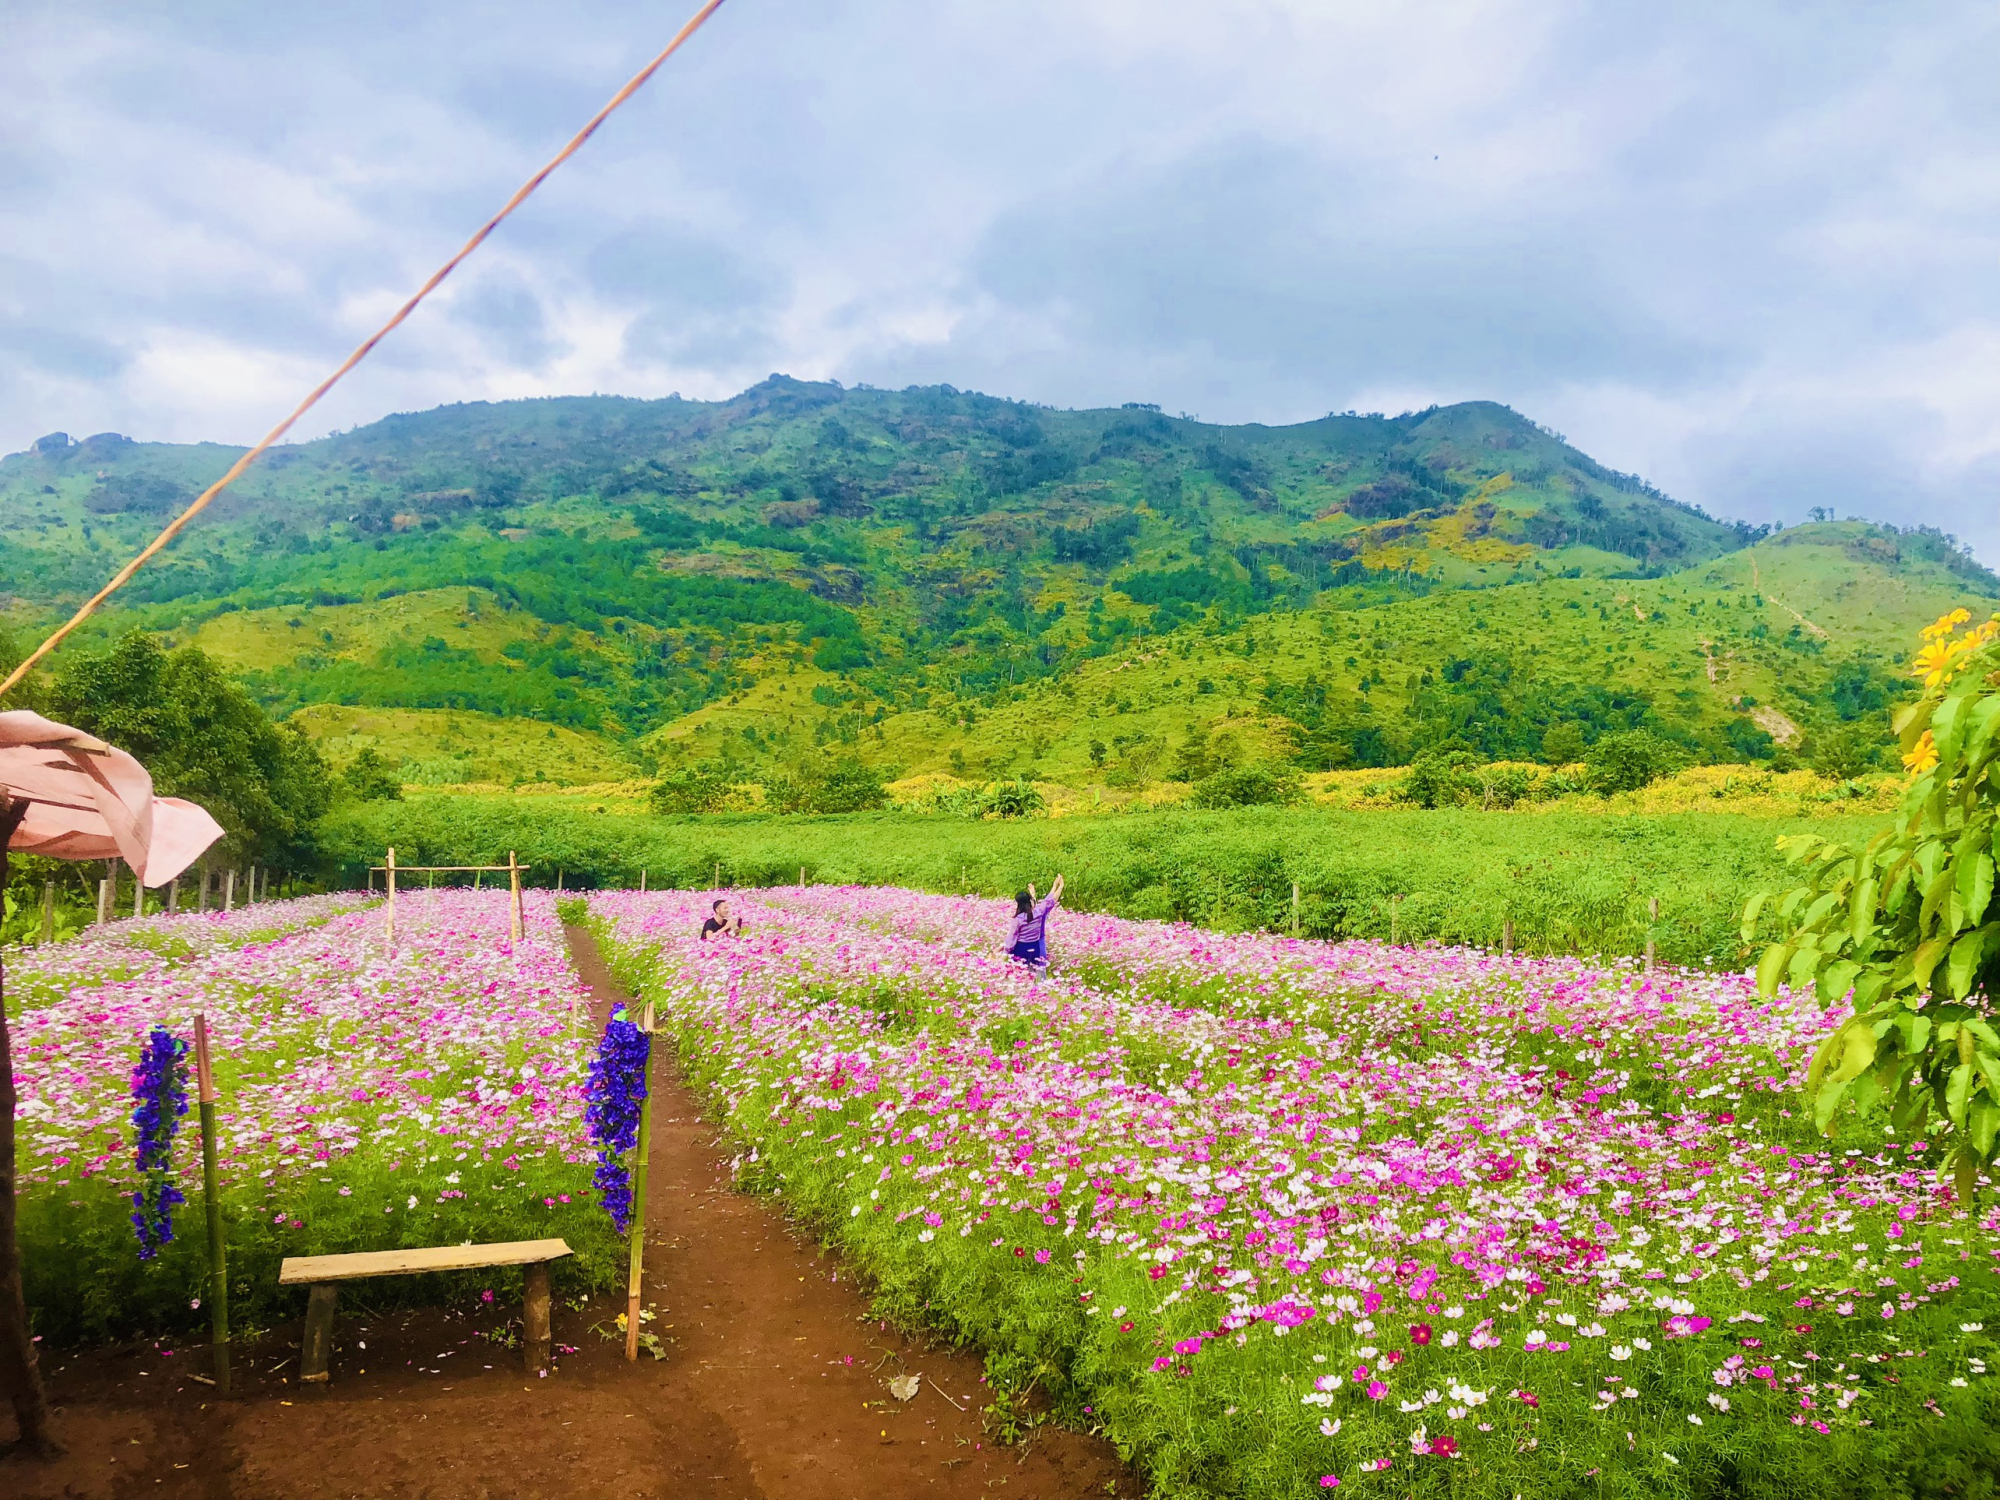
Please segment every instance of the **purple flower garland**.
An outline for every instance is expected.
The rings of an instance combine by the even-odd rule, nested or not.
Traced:
[[[145,1181],[132,1195],[134,1210],[131,1219],[138,1239],[140,1261],[154,1259],[160,1248],[173,1240],[172,1209],[187,1200],[170,1179],[172,1142],[187,1111],[187,1045],[162,1027],[156,1027],[143,1039],[139,1063],[132,1076],[132,1094],[136,1104],[131,1120],[137,1132],[136,1168]]]
[[[591,1143],[598,1148],[593,1184],[620,1234],[629,1227],[633,1205],[630,1172],[623,1159],[636,1143],[641,1107],[648,1094],[647,1067],[650,1051],[650,1037],[629,1020],[610,1019],[591,1065],[585,1090],[587,1126]]]

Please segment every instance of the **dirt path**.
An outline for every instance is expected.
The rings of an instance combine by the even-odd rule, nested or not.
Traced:
[[[597,1500],[904,1500],[1050,1500],[1140,1492],[1105,1442],[1045,1429],[1024,1449],[994,1448],[980,1428],[984,1391],[977,1359],[912,1344],[868,1318],[865,1298],[844,1273],[758,1201],[730,1189],[726,1155],[688,1092],[664,1064],[656,1065],[647,1295],[669,1357],[626,1365],[621,1347],[585,1330],[622,1310],[622,1298],[599,1298],[580,1312],[557,1307],[556,1341],[579,1346],[547,1380],[524,1381],[517,1356],[477,1336],[500,1318],[436,1309],[374,1317],[345,1297],[330,1385],[309,1393],[287,1382],[299,1325],[286,1325],[238,1361],[254,1373],[225,1405],[188,1374],[204,1368],[205,1348],[143,1345],[48,1360],[69,1457],[47,1468],[12,1460],[0,1468],[0,1494],[25,1500],[159,1496],[230,1500],[385,1500]],[[619,994],[588,935],[571,930],[576,965],[605,1015]],[[907,1405],[890,1397],[887,1378],[907,1371],[926,1378]]]

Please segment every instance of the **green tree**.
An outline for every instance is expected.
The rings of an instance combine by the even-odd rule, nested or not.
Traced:
[[[1585,757],[1589,790],[1603,796],[1637,790],[1673,772],[1686,763],[1686,754],[1668,741],[1646,730],[1631,730],[1604,735],[1590,749]]]
[[[1772,995],[1780,982],[1813,986],[1822,1005],[1852,996],[1853,1016],[1821,1045],[1808,1068],[1807,1092],[1816,1126],[1829,1131],[1843,1101],[1851,1099],[1862,1112],[1881,1107],[1898,1131],[1935,1131],[1953,1142],[1952,1162],[1961,1196],[1969,1201],[1979,1166],[1993,1161],[2000,1138],[2000,1034],[1992,1011],[2000,992],[2000,920],[1994,912],[1995,836],[2000,810],[2000,616],[1961,637],[1954,633],[1970,616],[1961,609],[1929,628],[1916,664],[1925,695],[1896,716],[1906,764],[1915,772],[1895,821],[1858,849],[1810,834],[1782,840],[1781,847],[1808,872],[1808,883],[1771,900],[1768,891],[1747,902],[1742,927],[1745,942],[1755,940],[1768,910],[1780,935],[1764,949],[1756,972],[1761,992]]]
[[[1260,764],[1216,771],[1196,784],[1188,801],[1196,808],[1213,809],[1265,805],[1289,805],[1300,801],[1301,793],[1298,773],[1283,765]]]
[[[60,675],[50,694],[50,713],[135,755],[149,769],[159,794],[182,796],[203,805],[226,828],[226,853],[296,873],[311,868],[317,860],[315,831],[331,800],[332,782],[328,768],[311,741],[294,729],[273,725],[259,706],[202,651],[189,645],[169,654],[151,637],[133,631],[103,655],[75,658]]]
[[[1820,775],[1835,780],[1849,780],[1876,768],[1881,746],[1873,726],[1865,721],[1840,725],[1814,737],[1810,758],[1812,769]]]
[[[808,759],[764,782],[767,804],[780,813],[834,814],[878,809],[887,802],[883,773],[852,756],[830,763]]]
[[[1408,802],[1424,808],[1433,808],[1457,806],[1480,797],[1481,784],[1477,776],[1479,761],[1471,752],[1461,749],[1425,751],[1415,756],[1392,793],[1396,800]]]
[[[1542,758],[1545,763],[1558,766],[1572,764],[1583,760],[1586,748],[1584,726],[1575,720],[1563,720],[1550,725],[1542,737]]]
[[[649,797],[653,811],[663,815],[707,814],[719,808],[732,789],[731,781],[722,768],[711,762],[704,761],[667,773],[651,789]]]
[[[341,773],[341,780],[349,792],[361,801],[400,800],[403,796],[401,778],[393,772],[385,759],[372,747],[364,747]]]

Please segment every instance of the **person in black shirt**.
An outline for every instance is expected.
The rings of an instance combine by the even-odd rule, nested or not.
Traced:
[[[745,930],[742,917],[736,917],[732,930],[727,898],[719,898],[713,904],[711,917],[705,921],[701,929],[700,937],[705,943],[712,935],[741,936]]]

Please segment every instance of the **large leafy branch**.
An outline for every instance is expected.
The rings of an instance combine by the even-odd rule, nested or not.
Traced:
[[[1780,935],[1764,949],[1757,970],[1759,989],[1768,996],[1782,983],[1813,987],[1823,1006],[1851,999],[1854,1015],[1822,1044],[1810,1064],[1806,1087],[1816,1127],[1829,1132],[1844,1100],[1865,1112],[1883,1109],[1898,1132],[1947,1122],[1957,1142],[1949,1161],[1962,1196],[1969,1199],[1979,1166],[1994,1160],[2000,1136],[2000,1034],[1993,1008],[2000,991],[2000,908],[1995,907],[1995,823],[2000,810],[2000,616],[1960,635],[1970,615],[1958,609],[1928,629],[1913,668],[1924,684],[1921,698],[1898,714],[1896,724],[1912,779],[1894,822],[1859,849],[1814,835],[1780,840],[1790,859],[1804,867],[1807,883],[1779,894],[1761,893],[1745,906],[1742,936],[1751,943],[1768,920]]]

